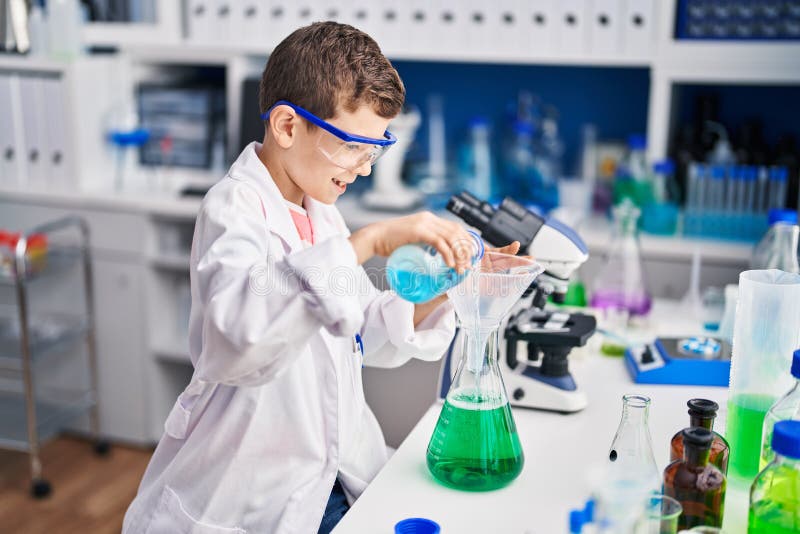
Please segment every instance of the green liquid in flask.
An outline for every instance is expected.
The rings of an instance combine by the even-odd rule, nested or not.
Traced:
[[[800,530],[800,473],[795,466],[773,466],[770,473],[762,473],[760,477],[768,476],[768,480],[762,481],[767,494],[762,496],[758,502],[752,503],[749,511],[748,534],[797,534]]]
[[[504,487],[517,477],[523,468],[524,458],[516,428],[507,399],[501,398],[489,398],[461,393],[449,396],[445,402],[427,450],[427,465],[434,477],[444,485],[458,489],[472,491],[487,491]]]
[[[741,394],[735,396],[729,400],[728,407],[727,426],[725,436],[729,443],[731,452],[729,466],[729,470],[732,475],[742,478],[751,480],[758,474],[761,449],[762,428],[765,416],[775,398],[764,395]]]

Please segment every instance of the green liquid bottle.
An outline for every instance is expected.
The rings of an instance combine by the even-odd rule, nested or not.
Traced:
[[[728,418],[725,436],[730,446],[729,473],[740,478],[751,479],[758,473],[759,461],[761,454],[761,446],[762,430],[765,416],[776,398],[767,395],[745,394],[739,394],[731,398],[728,403]]]
[[[524,457],[514,422],[507,399],[501,397],[489,398],[455,392],[446,400],[427,450],[427,465],[434,477],[446,486],[471,491],[485,491],[497,489],[507,485],[519,475],[523,468]]]
[[[748,534],[795,534],[800,532],[800,421],[780,421],[774,425],[772,440],[772,449],[776,456],[757,477],[751,488],[748,527]]]

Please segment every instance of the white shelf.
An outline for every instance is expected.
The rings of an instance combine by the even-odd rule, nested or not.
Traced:
[[[0,53],[0,70],[7,70],[37,72],[46,72],[60,74],[68,70],[74,62],[70,61],[53,59],[45,56],[35,56],[11,54]]]

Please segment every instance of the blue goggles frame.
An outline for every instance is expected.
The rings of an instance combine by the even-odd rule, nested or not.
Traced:
[[[277,102],[265,112],[260,115],[261,120],[268,120],[271,112],[276,106],[283,105],[289,106],[299,115],[313,124],[327,131],[345,142],[353,142],[376,145],[376,146],[387,147],[395,144],[397,140],[395,136],[387,130],[384,133],[384,139],[371,138],[348,133],[338,128],[301,107],[284,100],[281,100]]]

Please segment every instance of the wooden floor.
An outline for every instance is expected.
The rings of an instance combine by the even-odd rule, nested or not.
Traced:
[[[29,493],[30,482],[28,456],[22,453],[0,451],[0,532],[19,534],[55,534],[89,533],[94,534],[119,533],[125,511],[135,494],[140,480],[149,460],[151,451],[114,445],[106,458],[95,455],[90,442],[70,437],[60,437],[46,444],[42,451],[43,473],[52,485],[53,491],[49,497],[39,500],[33,499]]]

